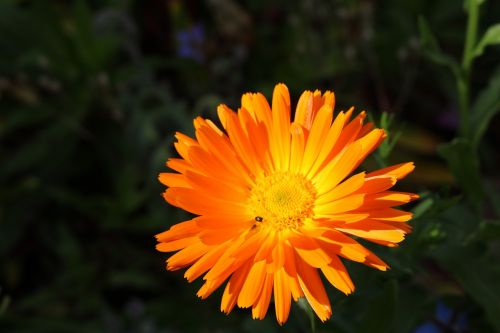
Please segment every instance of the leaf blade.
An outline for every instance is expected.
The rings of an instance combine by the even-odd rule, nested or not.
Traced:
[[[477,57],[482,55],[486,47],[492,45],[500,44],[500,23],[497,23],[497,24],[490,26],[486,32],[484,34],[479,43],[475,46],[474,56]]]

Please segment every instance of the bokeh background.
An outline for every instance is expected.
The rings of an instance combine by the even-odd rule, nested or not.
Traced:
[[[414,205],[413,233],[396,249],[368,246],[392,266],[385,274],[357,264],[347,264],[358,290],[348,297],[329,287],[334,314],[327,324],[315,323],[317,332],[412,332],[417,333],[500,332],[500,179],[499,172],[500,117],[493,117],[500,105],[500,46],[488,46],[475,62],[470,77],[471,105],[478,95],[490,103],[484,136],[474,151],[447,144],[459,135],[459,106],[455,78],[440,59],[427,32],[430,28],[440,45],[440,51],[461,62],[467,18],[462,0],[300,0],[296,1],[232,0],[27,1],[1,0],[0,7],[0,332],[310,332],[311,326],[307,312],[294,304],[290,319],[282,328],[275,323],[273,305],[264,321],[253,321],[248,310],[235,309],[229,316],[219,313],[220,291],[203,302],[195,296],[199,283],[187,284],[181,273],[164,270],[166,255],[155,251],[154,235],[189,216],[165,203],[160,194],[165,189],[156,179],[168,156],[175,156],[172,146],[174,131],[192,134],[192,119],[199,115],[216,119],[216,106],[223,102],[237,109],[242,92],[261,91],[269,98],[275,83],[286,82],[295,103],[304,89],[334,89],[339,110],[352,106],[367,110],[378,125],[390,128],[389,142],[363,166],[368,169],[413,160],[418,168],[398,189],[421,193],[422,199]],[[500,18],[500,2],[489,0],[480,6],[479,36]]]

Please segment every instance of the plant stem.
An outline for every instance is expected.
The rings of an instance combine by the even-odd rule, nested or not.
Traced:
[[[306,298],[299,298],[298,303],[299,307],[306,313],[309,319],[311,333],[316,333],[316,331],[315,316],[314,311],[310,305],[305,299]]]
[[[470,73],[470,69],[474,56],[474,49],[476,45],[477,32],[479,20],[479,5],[477,0],[468,0],[468,18],[466,34],[465,44],[462,62],[462,68],[466,74]]]
[[[469,0],[467,9],[468,13],[468,19],[465,39],[465,43],[463,55],[461,72],[457,78],[457,88],[459,96],[460,118],[460,133],[463,138],[468,138],[470,134],[469,132],[470,86],[470,74],[474,56],[474,49],[476,45],[477,32],[479,21],[479,5],[477,0]]]
[[[316,333],[315,316],[314,312],[312,310],[308,313],[310,321],[311,333]]]
[[[469,82],[468,78],[465,78],[464,74],[461,72],[457,78],[457,86],[459,107],[460,119],[460,123],[459,132],[460,136],[465,138],[469,137]]]

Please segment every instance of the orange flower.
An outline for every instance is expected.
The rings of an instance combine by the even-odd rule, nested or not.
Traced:
[[[212,122],[199,117],[194,120],[196,140],[177,132],[175,146],[181,158],[168,159],[167,166],[178,173],[160,173],[159,180],[168,187],[164,194],[166,202],[199,216],[173,226],[167,231],[157,235],[159,252],[179,251],[167,259],[167,270],[175,270],[188,267],[184,277],[190,282],[203,275],[204,284],[197,295],[204,299],[228,280],[222,297],[221,310],[227,314],[237,305],[242,308],[252,308],[253,318],[263,319],[273,296],[278,323],[283,324],[288,318],[292,299],[305,297],[322,322],[331,316],[331,306],[320,277],[319,270],[331,284],[348,295],[355,288],[339,256],[385,271],[388,265],[356,241],[350,235],[388,246],[396,246],[411,229],[407,222],[413,214],[393,208],[417,198],[415,194],[388,190],[415,168],[411,162],[389,167],[369,173],[361,172],[347,178],[386,137],[383,129],[373,129],[373,123],[363,125],[365,111],[350,120],[354,109],[332,116],[335,100],[333,92],[305,91],[299,99],[293,123],[291,119],[289,91],[284,84],[278,84],[274,90],[271,108],[263,95],[249,93],[242,95],[242,106],[236,113],[223,104],[218,107],[218,114],[225,132]]]

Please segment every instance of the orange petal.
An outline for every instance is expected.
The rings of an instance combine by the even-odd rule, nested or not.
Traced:
[[[404,163],[384,168],[367,174],[367,177],[371,177],[383,175],[391,176],[395,177],[399,180],[403,178],[407,175],[414,170],[415,166],[414,166],[413,162],[406,162],[408,163]]]
[[[365,197],[365,201],[363,205],[363,210],[381,209],[390,207],[397,206],[407,203],[418,198],[419,196],[415,194],[411,193],[400,192],[390,191],[386,191],[373,194],[367,194]]]
[[[219,211],[228,215],[242,216],[244,219],[244,214],[246,210],[242,203],[232,202],[217,199],[213,197],[209,197],[201,192],[185,188],[170,187],[166,190],[163,195],[166,201],[173,205],[195,214],[200,215],[209,214]]]
[[[189,188],[190,186],[187,181],[185,176],[183,174],[171,173],[160,173],[158,178],[161,183],[169,187],[184,187]]]
[[[317,239],[318,244],[328,253],[335,253],[347,259],[361,263],[380,270],[386,270],[389,266],[370,251],[353,239],[345,235],[339,231],[330,229],[324,232],[322,236]]]
[[[167,269],[174,270],[182,268],[191,264],[203,255],[208,251],[210,247],[200,242],[195,242],[187,247],[171,256],[167,261]]]
[[[174,225],[168,230],[156,235],[156,239],[160,242],[167,242],[178,239],[182,238],[186,238],[194,235],[200,232],[200,229],[197,224],[195,220],[188,220]]]
[[[223,274],[228,271],[232,272],[238,268],[242,263],[247,261],[252,256],[256,253],[260,245],[261,245],[266,234],[256,231],[258,232],[242,234],[238,239],[233,241],[233,243],[227,251],[221,256],[217,262],[203,278],[207,280],[214,279],[218,276]]]
[[[254,170],[258,173],[264,171],[269,174],[272,166],[269,149],[268,131],[264,123],[254,119],[246,109],[242,108],[238,114],[242,128],[245,133],[247,142],[252,148],[252,155],[258,168]]]
[[[327,135],[332,122],[333,112],[329,106],[325,105],[321,107],[315,116],[307,141],[302,162],[302,170],[305,175],[312,167],[321,149],[321,147]]]
[[[331,110],[333,110],[335,102],[335,98],[333,93],[327,90],[322,97],[321,91],[317,90],[313,93],[310,91],[304,91],[299,100],[297,104],[294,122],[295,123],[299,124],[308,130],[311,130],[312,125],[318,111],[321,107],[325,106]]]
[[[205,230],[199,233],[198,237],[204,244],[209,245],[218,245],[223,243],[229,240],[237,238],[241,234],[244,229],[239,226],[235,226],[235,227],[223,229],[222,233],[220,229],[211,229]]]
[[[330,318],[332,312],[330,303],[317,269],[313,268],[308,265],[300,258],[296,258],[296,264],[299,283],[307,300],[320,319],[323,322]]]
[[[345,267],[341,261],[337,256],[333,256],[332,260],[329,265],[321,267],[322,272],[330,283],[335,287],[347,295],[351,293],[355,288],[353,283]]]
[[[217,289],[221,286],[223,282],[227,280],[234,272],[237,272],[244,268],[245,270],[244,263],[240,263],[240,265],[232,267],[221,274],[212,279],[207,279],[208,274],[203,277],[204,280],[206,280],[205,284],[201,287],[197,293],[197,296],[203,299],[207,298],[210,295]]]
[[[370,218],[386,222],[386,221],[399,222],[406,222],[410,220],[412,218],[413,214],[410,212],[408,212],[392,208],[383,208],[385,209],[375,210],[370,210],[369,213]]]
[[[193,163],[200,165],[207,175],[209,174],[216,178],[226,178],[237,184],[245,184],[252,183],[248,175],[248,169],[242,163],[238,157],[233,143],[225,136],[221,136],[214,131],[211,127],[206,126],[198,129],[196,134],[205,149],[202,153],[199,149],[191,149],[190,157]],[[194,161],[192,154],[198,154],[193,157],[200,157]],[[199,160],[201,158],[206,160]],[[210,154],[207,153],[209,150]],[[232,111],[227,111],[232,113]]]
[[[266,261],[264,260],[252,263],[247,277],[242,287],[237,300],[238,307],[244,308],[252,306],[258,299],[260,295],[266,275]]]
[[[156,249],[161,252],[170,252],[177,251],[186,247],[194,243],[199,243],[199,240],[197,236],[193,236],[193,237],[182,238],[166,242],[161,242],[156,245]]]
[[[340,112],[335,119],[322,143],[319,151],[315,161],[309,171],[309,175],[312,177],[317,174],[318,169],[319,170],[330,161],[333,156],[329,157],[330,154],[338,139],[339,138],[345,123],[347,120],[348,116],[342,112]]]
[[[318,196],[328,192],[338,185],[339,183],[351,173],[358,163],[362,152],[362,148],[361,145],[355,142],[345,149],[343,153],[329,163],[314,177],[313,182],[318,187]]]
[[[291,302],[291,294],[289,286],[289,282],[283,267],[274,273],[274,298],[276,317],[279,324],[282,325],[285,323],[288,318],[290,310]]]
[[[198,216],[193,219],[198,227],[205,230],[208,229],[218,229],[222,233],[221,229],[240,227],[241,229],[250,228],[256,221],[250,216],[246,219],[242,219],[241,215],[237,216],[217,214],[213,215],[208,215]]]
[[[228,246],[229,246],[227,241],[226,243],[213,247],[206,253],[201,257],[185,272],[184,276],[190,283],[209,270],[217,261],[223,253],[227,250]]]
[[[206,176],[190,171],[186,171],[184,179],[186,179],[189,185],[183,187],[189,187],[201,193],[203,192],[209,196],[214,196],[218,199],[231,202],[231,201],[238,202],[244,202],[248,199],[249,193],[248,188],[245,188],[226,183],[218,179]]]
[[[290,136],[289,132],[290,124],[290,96],[287,87],[283,84],[279,84],[274,88],[272,103],[272,129],[273,137],[270,141],[271,154],[273,159],[273,164],[277,170],[288,170],[290,147]]]
[[[304,235],[300,235],[296,237],[291,237],[289,240],[298,255],[310,266],[318,268],[330,264],[331,258],[313,239],[308,237]]]
[[[267,234],[263,237],[263,241],[259,248],[256,252],[254,258],[254,262],[259,261],[267,259],[269,257],[273,250],[273,248],[277,246],[277,237],[276,232],[272,232],[262,231],[260,232],[266,232]],[[269,270],[268,273],[270,273]]]
[[[271,295],[273,291],[274,275],[272,274],[267,274],[262,288],[261,293],[256,303],[252,309],[252,315],[253,319],[263,319],[267,312],[269,306]]]
[[[359,237],[367,239],[381,240],[388,241],[393,243],[397,243],[402,241],[405,237],[406,232],[400,229],[397,229],[389,225],[379,222],[371,220],[367,220],[359,222],[352,223],[341,227],[337,227],[336,229],[343,232]]]
[[[311,128],[314,117],[313,110],[313,95],[311,91],[305,90],[301,95],[298,101],[297,105],[294,119],[294,123],[300,125],[309,130]]]
[[[216,279],[206,281],[198,291],[196,295],[202,299],[206,299],[209,296],[222,285],[223,282],[228,278],[230,274],[226,274],[228,275],[221,276]]]
[[[326,225],[327,226],[332,224],[332,221],[335,222],[341,221],[347,223],[351,223],[363,220],[369,217],[371,215],[367,212],[352,212],[354,213],[335,214],[329,215],[328,218],[323,219],[319,219],[316,221],[322,225]]]
[[[324,194],[319,196],[319,197],[316,201],[316,205],[319,205],[333,201],[343,198],[358,190],[364,186],[365,182],[365,173],[361,172],[349,178],[334,188],[330,191]]]
[[[360,143],[362,147],[362,152],[359,163],[360,163],[371,153],[382,143],[386,136],[384,129],[374,129],[367,134],[357,140],[356,142]]]
[[[275,272],[281,268],[285,266],[286,259],[285,254],[285,250],[284,248],[285,246],[283,241],[274,241],[274,247],[271,252],[272,270],[272,272]]]
[[[221,302],[221,311],[227,314],[229,314],[236,304],[240,291],[247,277],[250,267],[251,263],[249,262],[245,264],[232,275],[224,291]]]
[[[333,158],[343,150],[350,144],[357,139],[359,133],[363,125],[363,122],[366,117],[366,114],[363,110],[361,113],[342,129],[340,136],[336,142],[335,146],[331,150],[329,154],[329,158]],[[347,112],[346,116],[353,112],[353,107]]]
[[[335,96],[334,92],[330,91],[326,91],[323,95],[323,102],[324,104],[329,106],[333,111],[335,107]]]
[[[296,301],[301,297],[305,296],[304,295],[300,286],[298,280],[295,262],[295,254],[291,246],[287,242],[283,242],[283,251],[285,258],[285,272],[289,280],[289,285],[292,295],[293,299]]]
[[[360,131],[358,135],[358,138],[360,138],[364,136],[370,132],[374,127],[374,124],[371,122],[364,124]]]
[[[289,169],[293,172],[297,172],[300,170],[303,159],[305,146],[305,134],[301,126],[294,123],[290,126],[291,144],[291,148],[290,165]]]
[[[241,105],[251,113],[258,121],[263,123],[267,129],[271,128],[272,119],[271,110],[266,98],[260,93],[247,93],[242,96]]]
[[[225,127],[227,131],[232,144],[239,157],[247,168],[251,172],[255,175],[259,174],[261,167],[258,163],[257,153],[254,149],[247,135],[243,129],[237,115],[223,106],[219,106],[218,111],[219,115],[225,114],[226,123]],[[247,112],[243,109],[239,113]]]
[[[180,173],[183,173],[187,171],[185,170],[192,170],[192,167],[190,163],[183,159],[173,158],[169,158],[166,163],[166,166]]]
[[[316,217],[327,217],[338,214],[347,212],[352,211],[361,207],[365,208],[364,203],[364,194],[353,194],[338,200],[326,203],[327,204],[320,204],[315,207],[314,210]]]
[[[196,147],[199,146],[197,142],[193,139],[181,133],[177,132],[175,136],[178,141],[174,143],[174,146],[181,157],[186,160],[189,161],[189,152],[192,147]]]
[[[362,187],[360,188],[358,192],[363,193],[376,193],[384,191],[392,187],[396,183],[397,179],[396,177],[392,176],[380,175],[382,176],[378,176],[366,178],[364,183]]]

